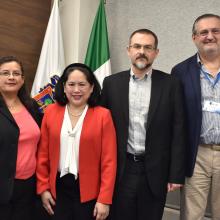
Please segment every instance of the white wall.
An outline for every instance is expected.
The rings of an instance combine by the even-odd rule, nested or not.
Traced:
[[[196,50],[191,40],[191,29],[195,18],[204,13],[213,13],[220,14],[220,0],[150,0],[107,0],[106,8],[110,43],[110,47],[112,66],[113,72],[117,72],[130,66],[126,53],[126,47],[130,33],[139,28],[148,28],[154,31],[158,36],[160,53],[158,58],[155,63],[155,67],[168,72],[171,70],[172,66],[193,54]]]
[[[63,34],[64,46],[66,62],[67,65],[74,62],[84,62],[88,42],[94,18],[99,4],[99,0],[60,0],[59,3],[61,22]]]
[[[169,72],[174,65],[179,62],[197,52],[191,40],[191,29],[195,18],[204,13],[213,13],[220,14],[220,0],[214,0],[147,0],[106,0],[105,6],[106,10],[108,27],[112,69],[113,73],[129,68],[130,64],[126,52],[126,48],[129,36],[133,31],[139,28],[148,28],[154,31],[158,36],[160,53],[155,63],[154,67]],[[60,0],[60,12],[63,31],[64,44],[66,60],[66,64],[74,62],[84,62],[88,41],[95,15],[99,4],[99,0]]]

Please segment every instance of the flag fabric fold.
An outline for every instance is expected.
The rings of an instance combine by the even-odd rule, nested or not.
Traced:
[[[44,39],[42,48],[35,77],[32,88],[31,94],[41,106],[43,110],[46,106],[54,101],[53,96],[53,91],[56,83],[65,67],[65,63],[63,43],[61,27],[59,11],[58,0],[54,0],[53,9],[52,7],[51,13],[47,27],[46,33]]]
[[[110,54],[109,49],[108,36],[106,18],[104,4],[103,0],[100,0],[99,8],[98,8],[91,32],[89,41],[85,60],[85,64],[89,66],[94,72],[101,86],[105,77],[111,74]]]

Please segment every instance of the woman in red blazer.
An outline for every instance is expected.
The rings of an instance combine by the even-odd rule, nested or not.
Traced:
[[[105,108],[98,106],[100,91],[100,86],[92,71],[85,64],[76,63],[67,66],[63,73],[55,88],[55,95],[56,103],[47,107],[42,123],[41,136],[37,158],[37,191],[41,196],[42,202],[44,207],[51,216],[56,220],[64,220],[68,219],[77,220],[87,220],[92,219],[101,220],[107,218],[109,211],[109,205],[111,205],[116,173],[116,138],[115,131],[110,112]]]

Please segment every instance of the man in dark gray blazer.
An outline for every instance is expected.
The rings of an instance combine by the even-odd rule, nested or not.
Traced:
[[[113,204],[111,209],[110,218],[114,220],[158,220],[162,218],[166,197],[167,191],[172,191],[182,186],[184,182],[185,170],[184,158],[185,152],[185,135],[184,112],[182,94],[182,89],[180,83],[170,75],[160,71],[152,69],[152,64],[159,53],[157,36],[151,31],[147,29],[139,29],[132,33],[130,37],[127,52],[131,62],[131,69],[106,77],[103,83],[102,98],[102,105],[110,109],[114,122],[117,134],[118,156],[118,160],[117,177]]]

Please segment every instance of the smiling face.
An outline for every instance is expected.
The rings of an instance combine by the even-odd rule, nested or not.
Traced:
[[[68,76],[67,80],[64,85],[64,92],[70,105],[77,107],[82,107],[86,105],[91,94],[93,90],[93,85],[92,85],[88,82],[86,77],[84,73],[78,70],[73,70]]]
[[[8,62],[4,63],[0,66],[0,92],[3,94],[17,94],[19,90],[22,86],[24,83],[24,77],[22,72],[21,67],[17,62],[13,61],[12,62]]]
[[[155,47],[155,37],[154,39],[153,35],[144,33],[137,33],[135,34],[134,34],[130,41],[130,44],[127,49],[128,57],[129,55],[132,65],[133,68],[132,68],[134,72],[137,71],[144,72],[151,66],[158,54],[159,50],[156,48]]]
[[[195,26],[195,32],[192,37],[193,40],[198,50],[198,51],[201,55],[218,54],[220,55],[220,21],[218,18],[212,17],[208,17],[210,18],[204,18],[198,21]]]

